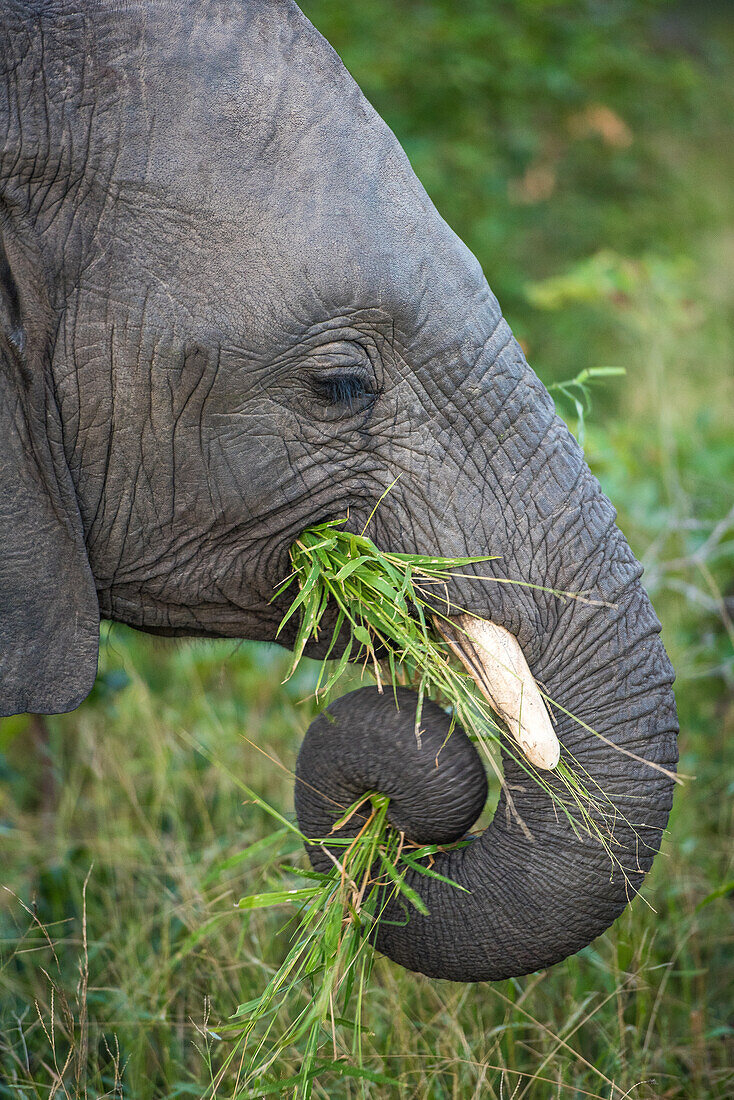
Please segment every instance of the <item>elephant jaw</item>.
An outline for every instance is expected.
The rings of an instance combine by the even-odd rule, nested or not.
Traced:
[[[434,619],[434,624],[475,681],[481,692],[504,723],[530,763],[541,769],[554,769],[559,762],[560,746],[548,710],[518,642],[508,630],[487,620],[461,615],[452,618],[450,623],[445,620]]]

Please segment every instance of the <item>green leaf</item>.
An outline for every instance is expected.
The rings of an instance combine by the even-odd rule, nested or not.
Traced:
[[[333,1016],[333,1023],[336,1025],[341,1026],[351,1030],[358,1028],[365,1034],[373,1034],[367,1026],[358,1024],[353,1020],[338,1016]]]
[[[321,694],[327,694],[331,688],[336,682],[342,674],[350,658],[353,642],[350,637],[341,656],[334,672],[325,685],[321,690]]]
[[[696,907],[696,912],[700,911],[704,907],[721,898],[726,897],[734,891],[734,880],[729,880],[716,888],[703,898]]]
[[[292,834],[290,829],[283,827],[257,841],[243,850],[215,864],[202,879],[202,884],[208,884],[217,879],[224,873],[244,863],[250,863],[254,860],[260,858],[266,853],[270,853],[271,849],[284,846],[286,839]]]
[[[308,597],[319,577],[320,569],[318,562],[314,562],[311,568],[307,578],[298,594],[283,618],[276,632],[276,637],[279,635],[282,629],[295,612]]]
[[[365,563],[372,560],[372,555],[360,555],[350,560],[337,571],[334,575],[334,580],[338,582],[342,582],[358,569]]]
[[[241,898],[236,904],[237,909],[250,910],[291,903],[300,904],[316,897],[321,891],[321,887],[309,887],[263,893],[251,895]]]
[[[448,878],[435,871],[431,868],[413,859],[404,852],[401,855],[401,861],[422,875],[438,880],[467,893],[472,892],[457,882]]]
[[[285,874],[291,874],[317,882],[324,886],[330,887],[329,875],[309,869],[299,867],[288,864],[281,864],[279,869]]]
[[[438,570],[442,572],[469,565],[498,559],[499,555],[485,555],[453,558],[435,557],[397,553],[390,553],[389,558],[408,563],[414,568],[424,569],[432,572]]]
[[[378,850],[378,854],[383,868],[385,872],[391,880],[397,887],[399,891],[414,907],[418,912],[425,916],[430,913],[425,903],[418,893],[405,881],[404,875],[400,875],[395,866],[382,852]]]

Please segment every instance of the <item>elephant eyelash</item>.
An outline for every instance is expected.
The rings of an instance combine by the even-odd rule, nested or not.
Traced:
[[[376,395],[368,379],[362,374],[340,374],[321,376],[312,380],[312,384],[317,397],[326,404],[342,407],[351,411],[363,408],[367,399],[373,399]]]

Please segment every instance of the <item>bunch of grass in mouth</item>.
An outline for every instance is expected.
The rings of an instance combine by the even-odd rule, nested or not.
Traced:
[[[439,847],[413,845],[388,825],[388,798],[371,791],[343,813],[333,832],[355,817],[361,826],[353,839],[320,838],[335,864],[328,875],[290,864],[282,870],[301,879],[303,886],[247,896],[238,903],[242,910],[296,904],[287,955],[259,998],[240,1006],[230,1026],[237,1038],[226,1064],[239,1052],[246,1090],[238,1095],[265,1095],[293,1087],[295,1096],[310,1097],[315,1075],[332,1072],[375,1079],[362,1062],[362,1005],[374,958],[369,933],[390,899],[401,896],[408,920],[411,907],[425,914],[425,904],[405,878],[408,871],[439,878],[458,890],[463,888],[435,873],[430,862]],[[575,829],[602,843],[620,873],[625,873],[614,853],[613,828],[621,814],[567,752],[553,773],[561,781],[551,785],[506,736],[471,676],[458,663],[434,626],[434,617],[448,621],[450,612],[464,612],[448,602],[448,583],[458,570],[490,560],[487,556],[455,558],[417,556],[380,551],[368,537],[345,531],[343,519],[304,530],[291,549],[292,572],[277,589],[274,599],[295,585],[298,590],[280,625],[300,616],[289,677],[293,674],[310,639],[319,639],[330,604],[337,612],[314,693],[324,701],[350,662],[372,673],[381,690],[407,683],[418,692],[417,727],[423,699],[427,696],[447,707],[486,756],[501,784],[503,780],[496,753],[499,742],[546,792]],[[276,1069],[287,1048],[301,1051],[301,1072],[285,1081]],[[295,825],[250,791],[249,795],[278,820],[283,832],[307,842]],[[332,668],[328,662],[340,636],[345,647]],[[328,1044],[329,1058],[321,1053]]]
[[[456,723],[461,725],[485,757],[500,784],[504,784],[498,753],[499,744],[544,791],[577,832],[585,832],[610,848],[612,839],[598,822],[619,820],[619,814],[585,770],[565,750],[553,774],[559,782],[549,783],[547,774],[531,765],[513,740],[508,737],[470,674],[458,662],[434,625],[435,619],[457,627],[450,615],[467,614],[466,609],[450,604],[448,584],[459,569],[493,560],[490,556],[434,557],[381,551],[368,537],[344,530],[345,518],[306,529],[290,549],[292,572],[276,590],[275,599],[296,584],[299,589],[280,625],[279,632],[298,613],[300,617],[288,678],[293,674],[310,639],[319,640],[325,615],[331,604],[337,612],[315,690],[316,698],[326,698],[350,662],[372,673],[380,690],[404,684],[417,691],[416,734],[420,726],[423,699],[427,697],[452,710],[450,733]],[[347,636],[342,653],[329,672],[329,659],[341,635]],[[511,793],[504,787],[509,808],[515,811]]]

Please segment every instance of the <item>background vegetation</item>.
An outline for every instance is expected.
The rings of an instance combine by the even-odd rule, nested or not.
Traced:
[[[518,981],[463,987],[416,978],[380,958],[364,1011],[365,1080],[325,1074],[314,1087],[320,1097],[712,1098],[732,1096],[732,811],[734,546],[731,323],[734,301],[734,144],[732,137],[734,26],[729,6],[626,0],[362,0],[307,0],[305,11],[334,44],[372,102],[396,132],[440,211],[477,254],[532,364],[548,385],[595,366],[625,366],[627,374],[594,391],[595,408],[586,424],[585,449],[645,570],[678,675],[682,772],[692,777],[677,794],[670,830],[643,895],[606,935],[562,966]],[[219,1028],[241,1003],[258,994],[287,949],[286,911],[244,914],[232,908],[239,895],[282,880],[272,823],[258,806],[243,800],[238,777],[284,811],[292,805],[290,768],[312,711],[310,666],[281,687],[289,658],[275,647],[218,643],[162,644],[118,627],[104,628],[98,685],[76,714],[46,720],[25,716],[0,722],[0,1097],[231,1097],[238,1093],[237,1063],[217,1079],[230,1043]],[[577,429],[576,406],[558,390],[559,407]],[[300,1055],[294,1050],[282,1076],[296,1071]]]

